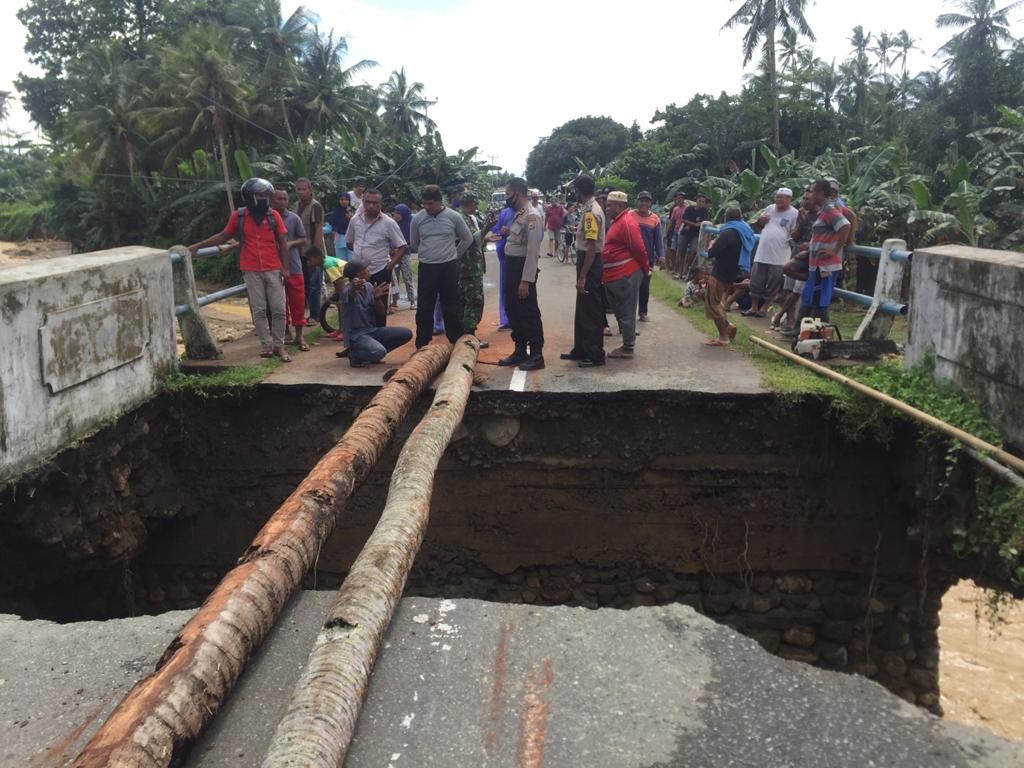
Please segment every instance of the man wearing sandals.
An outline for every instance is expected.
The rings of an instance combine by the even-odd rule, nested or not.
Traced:
[[[705,293],[705,314],[715,325],[718,331],[718,338],[707,342],[708,346],[728,347],[738,331],[726,318],[725,298],[739,273],[740,256],[744,249],[744,234],[738,224],[744,224],[741,210],[734,206],[727,209],[725,215],[726,223],[711,247],[708,254],[713,263],[712,271],[708,278]],[[754,240],[752,231],[750,241]]]
[[[778,296],[783,284],[783,269],[791,254],[791,238],[797,226],[798,212],[791,204],[793,195],[789,188],[784,187],[777,190],[774,203],[763,210],[757,222],[762,229],[751,270],[749,291],[752,301],[750,309],[740,314],[764,319],[769,306]]]
[[[288,209],[288,192],[283,189],[275,189],[272,199],[272,207],[281,217],[286,230],[286,238],[288,275],[285,282],[286,302],[287,309],[285,343],[295,345],[302,351],[309,351],[309,347],[303,338],[303,330],[306,325],[305,312],[306,295],[304,277],[304,266],[301,249],[306,243],[306,236],[301,217]],[[287,330],[288,325],[294,329],[290,334]]]
[[[622,346],[608,353],[606,357],[614,359],[633,359],[636,333],[636,324],[639,294],[644,278],[651,271],[646,247],[637,219],[629,213],[627,193],[620,191],[613,191],[608,194],[605,210],[609,222],[602,257],[602,281],[609,301],[616,317],[622,337]]]
[[[240,241],[239,267],[243,274],[257,335],[260,339],[261,351],[260,356],[266,358],[277,356],[285,362],[291,362],[284,345],[284,334],[286,322],[285,282],[289,273],[287,265],[286,230],[281,216],[271,208],[271,196],[275,188],[269,181],[259,178],[251,178],[242,185],[242,196],[245,206],[233,211],[223,231],[188,247],[193,256],[199,249],[211,246],[220,246],[233,237]]]

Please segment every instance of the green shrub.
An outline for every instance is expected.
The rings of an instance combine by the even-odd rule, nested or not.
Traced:
[[[236,250],[219,256],[212,256],[195,259],[193,263],[195,276],[197,280],[224,286],[231,286],[243,282],[242,274],[238,266],[238,255]]]
[[[45,237],[48,233],[46,227],[46,222],[52,207],[51,203],[33,203],[22,201],[0,203],[0,240],[14,241]]]

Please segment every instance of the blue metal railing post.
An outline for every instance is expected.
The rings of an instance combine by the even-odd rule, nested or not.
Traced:
[[[908,307],[900,301],[900,296],[905,268],[910,261],[910,255],[906,250],[906,242],[900,239],[887,239],[879,253],[879,267],[876,279],[874,295],[869,308],[854,337],[857,340],[863,339],[882,340],[889,337],[895,314],[905,315]],[[894,309],[901,310],[894,313]]]

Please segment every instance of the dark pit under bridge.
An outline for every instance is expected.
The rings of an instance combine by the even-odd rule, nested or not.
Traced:
[[[901,427],[887,444],[845,436],[827,400],[811,397],[644,392],[518,395],[474,392],[465,418],[437,473],[429,530],[407,586],[407,594],[617,609],[679,601],[735,628],[783,657],[871,676],[907,700],[938,712],[938,615],[942,594],[958,576],[945,531],[970,500],[953,489],[940,504],[918,485],[930,456],[910,426]],[[229,396],[162,395],[4,490],[0,513],[0,611],[64,621],[148,613],[198,606],[269,516],[350,424],[372,389],[264,386]],[[423,399],[365,485],[357,491],[304,586],[334,589],[363,544],[383,507],[397,451],[428,402]]]

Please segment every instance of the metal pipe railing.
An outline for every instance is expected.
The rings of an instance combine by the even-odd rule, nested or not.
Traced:
[[[845,254],[859,255],[871,258],[880,258],[882,254],[882,249],[874,247],[853,245],[845,248]],[[902,250],[891,250],[888,257],[894,261],[906,263],[911,263],[913,252]]]
[[[200,308],[221,300],[244,294],[246,290],[245,284],[239,284],[231,287],[198,297],[197,303]],[[192,258],[201,258],[225,254],[235,248],[237,244],[226,246],[211,246],[197,250]],[[174,309],[175,316],[180,317],[191,311],[189,304],[177,304]],[[172,264],[180,263],[183,257],[179,252],[171,251],[169,255]]]
[[[200,308],[221,300],[244,294],[247,291],[244,283],[198,297],[197,303]],[[175,316],[181,316],[190,311],[189,305],[185,304],[175,305]]]
[[[200,249],[194,254],[193,258],[200,258],[223,254],[228,252],[236,246],[233,245],[226,248],[219,246],[212,246]],[[170,254],[170,259],[172,263],[177,263],[181,261],[182,257],[180,254],[172,251]]]
[[[243,283],[202,296],[198,298],[198,304],[202,307],[221,300],[244,294],[246,291],[246,285]]]
[[[871,308],[875,297],[843,289],[835,289],[833,294],[844,300]],[[846,248],[844,253],[848,254],[865,256],[871,258],[881,258],[883,254],[883,249],[874,247],[853,245]],[[708,252],[702,241],[707,236],[718,236],[721,228],[704,222],[701,227],[700,238],[698,242],[698,251],[701,256],[707,258]],[[902,303],[884,300],[879,303],[878,308],[884,313],[902,316],[908,314],[908,306]],[[894,261],[908,263],[912,261],[912,251],[894,250],[889,251],[889,257]],[[759,242],[760,235],[755,233],[755,243]]]
[[[833,290],[833,295],[856,304],[869,307],[873,305],[873,297],[844,289],[837,288]],[[885,312],[889,314],[904,315],[908,314],[908,308],[906,304],[899,303],[885,300],[881,302],[879,306]]]

